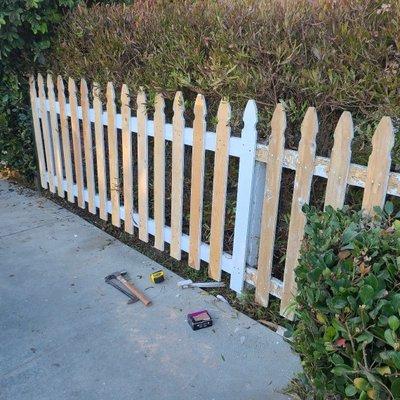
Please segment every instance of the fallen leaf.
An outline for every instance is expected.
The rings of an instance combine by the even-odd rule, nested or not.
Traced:
[[[352,253],[348,250],[343,250],[345,251],[340,251],[338,254],[339,259],[342,260],[347,259],[351,254]]]

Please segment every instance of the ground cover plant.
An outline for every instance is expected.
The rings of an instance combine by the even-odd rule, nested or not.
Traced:
[[[395,215],[393,204],[388,202],[383,210],[377,209],[374,217],[366,216],[362,213],[348,210],[335,211],[329,206],[325,212],[319,212],[314,208],[306,207],[308,221],[296,278],[298,289],[296,315],[297,323],[292,337],[295,350],[300,353],[307,383],[312,389],[306,398],[313,399],[400,399],[400,212]]]

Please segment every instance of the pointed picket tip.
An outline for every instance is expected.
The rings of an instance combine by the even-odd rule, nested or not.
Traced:
[[[164,97],[161,93],[157,93],[155,97],[155,108],[160,111],[163,111],[165,107],[165,102]]]
[[[207,111],[206,103],[204,95],[200,94],[197,94],[194,106],[194,112],[195,116],[204,117],[206,116],[207,112]]]
[[[231,107],[229,101],[222,99],[220,102],[217,113],[218,122],[224,120],[229,121],[231,114]]]
[[[68,80],[68,85],[72,85],[74,86],[76,85],[75,80],[71,77],[69,77]]]
[[[146,94],[143,88],[144,87],[140,87],[137,93],[137,103],[138,107],[147,105],[146,104],[147,98],[146,99]]]
[[[349,111],[343,111],[339,119],[338,123],[347,124],[353,124],[352,115]]]
[[[114,99],[115,95],[114,86],[112,82],[108,82],[107,85],[106,94],[108,98],[110,98]]]
[[[69,92],[74,93],[76,92],[76,85],[75,80],[70,77],[69,76],[68,82],[68,86]]]
[[[87,88],[87,83],[85,79],[86,78],[81,78],[80,82],[81,88],[83,86]]]
[[[64,82],[62,77],[60,76],[62,75],[58,75],[57,78],[57,89],[59,90],[63,90],[64,92]]]
[[[49,72],[47,75],[47,84],[48,88],[53,87],[54,87],[52,76]]]
[[[92,92],[94,97],[98,99],[100,98],[101,90],[100,86],[97,82],[93,82],[93,88]]]
[[[306,123],[307,124],[312,124],[315,126],[319,125],[318,124],[318,118],[317,114],[316,109],[315,107],[308,107],[308,108],[304,117],[302,125]]]
[[[81,96],[88,96],[88,88],[86,80],[83,78],[81,78],[80,83]]]
[[[205,107],[206,105],[205,99],[204,95],[199,93],[200,94],[197,94],[195,101],[195,105]]]
[[[129,90],[127,85],[125,84],[124,83],[121,87],[121,94],[123,94],[127,96],[129,96]]]
[[[129,106],[130,101],[130,97],[129,90],[126,84],[123,84],[121,88],[121,104],[124,106]]]
[[[318,118],[317,114],[316,109],[315,107],[309,107],[306,113],[302,122],[301,127],[302,139],[306,139],[306,140],[311,142],[310,144],[314,142],[317,134],[318,132]]]
[[[43,74],[39,73],[38,74],[37,80],[38,84],[39,87],[43,85],[44,84],[44,80],[42,75]]]
[[[174,112],[183,111],[184,111],[184,100],[183,95],[181,91],[177,91],[179,92],[176,92],[173,103],[173,108]]]
[[[283,135],[285,130],[286,130],[287,123],[286,112],[282,103],[278,103],[275,108],[271,121],[272,134],[275,134],[274,133]]]
[[[344,111],[341,115],[337,124],[334,134],[334,138],[340,138],[344,139],[349,142],[351,142],[354,136],[354,127],[351,113],[347,111]]]
[[[394,136],[394,131],[392,121],[390,117],[389,116],[386,116],[382,117],[374,133],[372,140],[372,145],[374,146],[378,144],[380,142],[386,142],[386,145],[391,148],[394,144],[395,137]]]
[[[255,100],[248,100],[243,115],[243,121],[245,125],[249,123],[252,124],[257,122],[258,120],[258,111],[257,106]]]
[[[257,130],[256,130],[258,119],[258,115],[257,108],[256,104],[254,100],[249,100],[246,105],[242,118],[243,122],[243,128],[241,132],[241,138],[248,143],[256,143],[257,135]]]
[[[36,97],[37,97],[36,87],[36,83],[35,78],[32,73],[30,76],[29,74],[29,82],[30,90],[33,96]]]

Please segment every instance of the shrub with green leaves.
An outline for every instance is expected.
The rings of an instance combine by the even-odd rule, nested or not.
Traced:
[[[35,170],[35,163],[28,88],[27,75],[36,68],[43,67],[46,61],[45,54],[50,45],[50,40],[54,33],[55,26],[61,21],[63,13],[68,9],[73,7],[80,0],[2,0],[0,7],[0,168],[7,167],[17,170],[28,178],[32,177]]]
[[[353,161],[366,163],[371,149],[370,143],[373,132],[383,114],[398,118],[400,114],[399,90],[400,82],[400,2],[396,0],[203,0],[137,0],[131,5],[80,7],[73,10],[60,28],[49,68],[55,73],[98,82],[104,86],[108,80],[115,82],[118,88],[123,83],[128,84],[133,93],[142,85],[148,92],[161,91],[171,99],[176,90],[184,91],[186,110],[192,109],[196,93],[200,92],[206,96],[211,124],[215,123],[216,110],[221,97],[229,97],[233,110],[232,122],[237,133],[245,103],[250,98],[254,98],[260,110],[258,129],[261,140],[268,136],[270,118],[276,103],[281,100],[285,102],[289,121],[286,137],[286,147],[296,148],[299,139],[300,123],[307,107],[315,105],[318,111],[320,126],[318,137],[319,155],[330,155],[334,128],[343,109],[352,112],[356,129],[353,150]],[[393,151],[394,164],[400,164],[399,151]],[[397,139],[396,150],[400,146]]]
[[[336,211],[329,207],[322,213],[311,207],[304,208],[308,219],[299,265],[295,272],[298,289],[296,315],[297,323],[293,333],[293,344],[296,351],[300,353],[305,374],[315,391],[312,398],[321,399],[400,399],[400,213],[394,215],[393,204],[388,202],[383,210],[377,209],[374,218],[347,209]]]
[[[28,74],[38,69],[44,69],[48,62],[47,55],[57,26],[62,20],[66,11],[73,8],[84,0],[1,0],[0,5],[0,169],[6,167],[17,171],[30,180],[36,171],[28,87]]]

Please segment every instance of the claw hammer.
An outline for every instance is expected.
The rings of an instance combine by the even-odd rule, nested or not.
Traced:
[[[141,301],[142,301],[145,306],[147,306],[151,304],[151,300],[150,300],[138,289],[130,282],[124,277],[124,276],[128,275],[126,271],[117,271],[107,276],[106,278],[109,279],[115,278],[116,279],[124,285]]]

